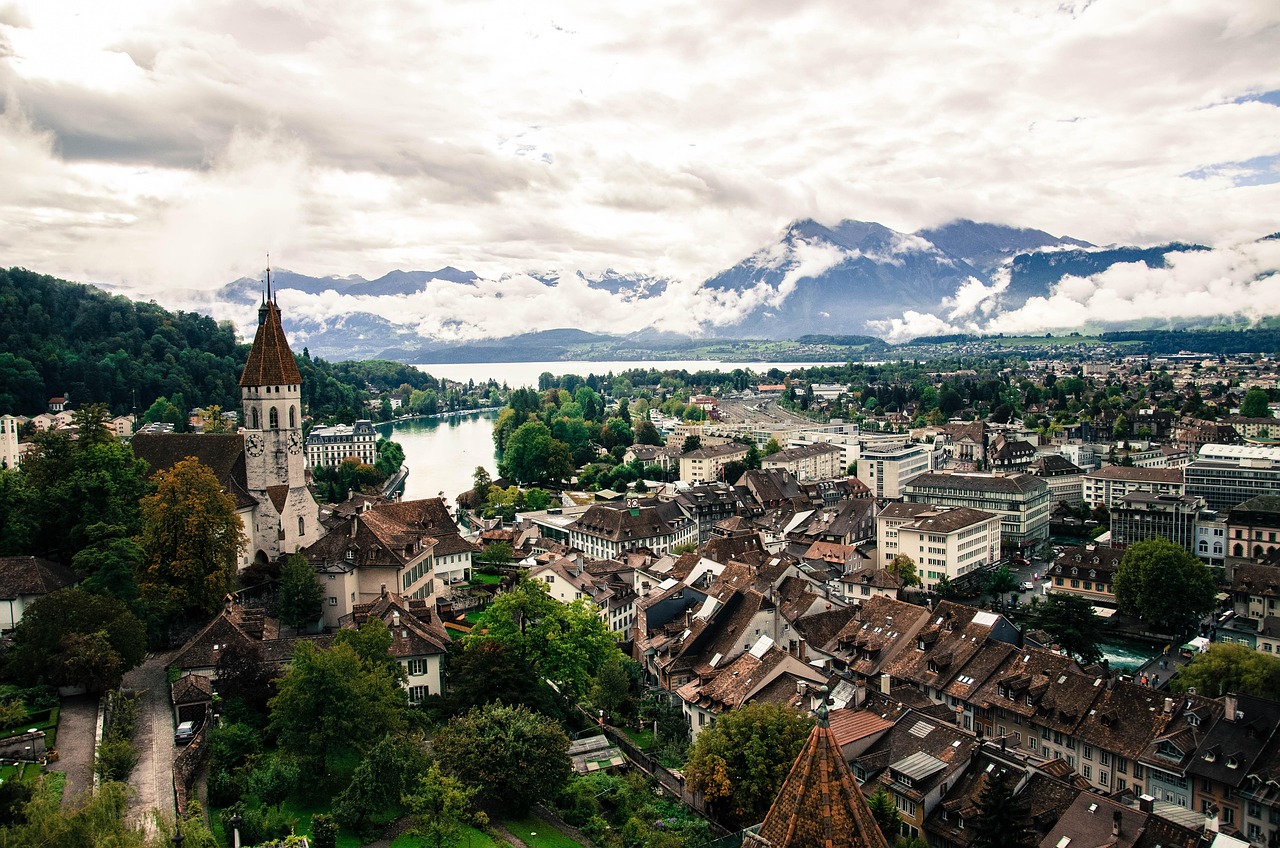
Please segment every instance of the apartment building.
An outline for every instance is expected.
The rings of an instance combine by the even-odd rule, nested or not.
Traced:
[[[924,590],[933,592],[942,578],[952,581],[999,559],[1001,543],[1001,517],[993,513],[962,507],[931,510],[917,514],[911,520],[896,527],[896,551],[910,557],[915,563]]]
[[[680,481],[693,484],[704,483],[722,480],[724,467],[729,462],[746,460],[747,446],[739,443],[731,442],[726,444],[700,447],[680,456]]]
[[[818,443],[787,449],[763,458],[761,465],[763,469],[779,469],[788,471],[800,482],[832,479],[843,474],[845,470],[842,460],[843,453],[839,447],[826,443]]]
[[[1085,503],[1092,507],[1110,508],[1131,492],[1144,492],[1155,495],[1180,496],[1185,495],[1184,474],[1178,469],[1133,467],[1114,465],[1109,465],[1086,474],[1083,481],[1082,496]]]
[[[1280,495],[1280,447],[1222,444],[1213,443],[1200,446],[1196,459],[1185,467],[1185,493],[1204,498],[1209,508],[1225,512],[1256,496],[1265,494]]]
[[[876,499],[898,499],[902,497],[903,486],[920,475],[930,470],[932,453],[925,447],[917,444],[902,444],[894,446],[865,447],[858,462],[857,478],[866,485]]]
[[[1043,479],[1024,473],[1014,474],[936,471],[919,475],[903,487],[904,500],[914,503],[925,503],[940,507],[963,507],[995,513],[1001,517],[1003,541],[1006,546],[1020,546],[1047,538],[1049,530],[1050,494],[1048,485]]]
[[[372,465],[377,462],[377,434],[370,420],[359,420],[353,425],[341,425],[314,428],[307,437],[306,444],[307,463],[311,467],[330,467],[337,466],[350,457],[356,458],[361,464]]]

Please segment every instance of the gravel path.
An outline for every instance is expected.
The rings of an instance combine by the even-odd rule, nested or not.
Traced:
[[[99,700],[95,695],[83,695],[65,698],[61,701],[57,733],[57,748],[60,759],[48,765],[48,771],[66,773],[66,782],[62,802],[64,806],[69,806],[92,787],[93,766],[95,757],[95,737]]]
[[[176,752],[173,738],[174,724],[165,669],[170,654],[149,655],[142,665],[125,675],[124,688],[136,690],[142,699],[138,723],[132,743],[138,754],[138,763],[130,777],[129,784],[134,791],[129,801],[128,820],[145,828],[148,836],[154,836],[155,824],[152,811],[158,810],[170,818],[174,817],[176,804],[172,779],[173,760]]]

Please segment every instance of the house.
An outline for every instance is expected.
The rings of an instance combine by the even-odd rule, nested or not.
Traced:
[[[374,465],[378,460],[377,447],[378,435],[370,420],[358,420],[352,425],[340,425],[313,428],[307,436],[306,445],[307,465],[312,468],[337,466],[350,457],[365,465]]]
[[[0,557],[0,632],[10,632],[22,618],[25,608],[38,598],[75,584],[79,581],[78,575],[70,569],[59,564],[32,556]]]
[[[602,620],[612,632],[624,635],[630,632],[635,623],[635,607],[636,593],[624,570],[613,569],[593,573],[587,569],[581,552],[532,567],[527,575],[532,579],[543,582],[552,598],[566,604],[579,600],[587,600],[595,605]]]
[[[167,670],[184,675],[199,675],[215,677],[220,656],[231,645],[256,648],[265,664],[280,665],[290,661],[298,644],[308,643],[326,649],[332,642],[332,635],[303,636],[281,636],[278,620],[265,615],[263,609],[247,608],[234,599],[229,599],[223,610],[207,625],[180,648],[166,666]]]
[[[171,684],[171,701],[173,705],[176,725],[186,721],[192,721],[201,726],[212,711],[213,690],[211,677],[200,674],[185,674]]]
[[[923,589],[932,593],[943,579],[950,582],[983,568],[999,559],[1001,542],[1001,517],[994,513],[963,507],[953,507],[919,512],[910,520],[895,527],[896,539],[895,554],[907,555],[915,564]]]
[[[988,449],[988,459],[990,470],[997,471],[1026,471],[1036,458],[1037,452],[1035,445],[1023,440],[1008,438],[1003,434],[999,434],[992,439]]]
[[[1107,547],[1095,544],[1065,548],[1045,573],[1050,582],[1046,591],[1075,595],[1096,604],[1115,608],[1114,579],[1124,553],[1122,549]]]
[[[612,559],[626,551],[642,548],[661,554],[682,545],[695,544],[698,538],[698,524],[673,501],[654,505],[626,506],[595,504],[568,525],[569,545],[596,559]]]
[[[861,453],[857,467],[857,477],[877,499],[895,500],[901,497],[903,486],[932,468],[932,453],[922,445],[910,444],[867,447]]]
[[[747,446],[734,442],[724,444],[701,447],[681,455],[679,465],[679,480],[693,484],[722,480],[724,475],[724,467],[730,462],[736,461],[741,462],[745,460],[747,453]]]
[[[427,696],[444,694],[443,660],[448,650],[451,640],[438,615],[425,599],[405,598],[393,592],[387,592],[372,603],[357,604],[348,620],[342,626],[358,628],[369,620],[378,619],[385,623],[392,637],[389,653],[400,663],[405,673],[404,685],[407,690],[410,703],[421,703]]]
[[[20,420],[11,414],[0,415],[0,469],[7,469],[18,468],[21,463],[21,450],[19,446],[19,436]]]
[[[1083,483],[1085,471],[1065,457],[1057,454],[1047,454],[1037,458],[1025,469],[1027,473],[1043,478],[1049,486],[1051,499],[1056,503],[1063,502],[1073,506],[1079,504],[1083,498]]]
[[[715,525],[722,520],[741,514],[744,510],[742,496],[734,487],[724,482],[717,481],[690,486],[679,491],[674,500],[684,512],[696,521],[698,529],[698,544],[704,544],[710,538]]]
[[[831,479],[842,473],[845,467],[842,462],[843,452],[841,448],[827,443],[818,443],[786,449],[762,458],[761,469],[780,469],[788,471],[799,481],[804,482]]]

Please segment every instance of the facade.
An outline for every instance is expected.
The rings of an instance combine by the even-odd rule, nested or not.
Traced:
[[[698,545],[703,544],[709,539],[716,524],[722,520],[742,514],[745,508],[741,497],[732,485],[722,482],[717,482],[691,486],[681,492],[673,499],[687,514],[695,519],[698,529]]]
[[[840,448],[828,443],[817,443],[810,445],[790,448],[763,458],[760,466],[765,469],[777,468],[789,471],[800,482],[831,479],[842,474],[847,466],[841,465],[843,453]]]
[[[966,472],[931,472],[918,476],[903,488],[904,499],[913,503],[925,503],[940,507],[963,507],[995,513],[1001,516],[1004,545],[1022,546],[1048,537],[1051,500],[1048,486],[1043,479],[1027,474],[986,474]]]
[[[400,664],[405,673],[404,683],[410,704],[418,704],[431,695],[440,695],[444,693],[443,661],[451,640],[432,604],[424,599],[406,599],[389,592],[369,603],[357,605],[348,621],[344,621],[342,625],[358,628],[368,620],[379,619],[385,623],[392,638],[389,652]]]
[[[1203,514],[1210,520],[1216,519],[1216,513],[1207,513],[1203,499],[1189,496],[1158,495],[1137,491],[1126,495],[1110,507],[1112,543],[1119,546],[1125,546],[1153,538],[1169,539],[1189,552],[1195,553],[1197,545],[1197,525]]]
[[[1027,467],[1026,472],[1045,480],[1049,487],[1051,498],[1054,503],[1066,503],[1073,506],[1077,505],[1083,500],[1083,483],[1085,471],[1061,455],[1048,454],[1038,458]]]
[[[726,444],[699,448],[684,454],[680,458],[680,480],[692,484],[712,482],[722,480],[724,467],[728,462],[745,460],[747,453],[747,446],[733,442]]]
[[[911,520],[896,527],[896,552],[909,556],[914,562],[924,590],[932,592],[943,577],[952,581],[999,559],[1001,543],[1001,517],[993,513],[962,507],[929,510],[916,514]]]
[[[696,544],[698,539],[698,523],[681,510],[678,504],[670,502],[655,505],[624,508],[600,504],[594,505],[568,526],[570,546],[582,551],[594,559],[611,559],[626,551],[642,548],[646,548],[657,554],[664,554],[681,545]]]
[[[1260,495],[1239,504],[1228,512],[1226,522],[1228,556],[1257,559],[1273,554],[1280,545],[1280,495]]]
[[[359,420],[353,425],[340,425],[314,428],[307,437],[306,444],[307,463],[309,467],[330,467],[339,465],[349,457],[355,457],[361,464],[374,465],[377,460],[377,434],[370,420]]]
[[[1110,508],[1131,492],[1145,492],[1156,495],[1182,496],[1185,492],[1182,470],[1161,468],[1149,468],[1109,465],[1087,474],[1084,478],[1082,496],[1085,503],[1092,507]]]
[[[21,458],[18,435],[19,425],[19,419],[12,415],[7,414],[0,417],[0,469],[19,467]]]
[[[1248,445],[1215,444],[1203,444],[1193,461],[1184,469],[1187,494],[1204,498],[1209,508],[1225,512],[1257,495],[1269,494],[1280,495],[1280,448]]]
[[[1049,585],[1048,591],[1079,596],[1095,604],[1111,607],[1115,607],[1114,577],[1124,553],[1121,549],[1089,544],[1065,549],[1048,570]]]
[[[923,446],[915,444],[905,444],[891,447],[869,447],[863,450],[857,466],[857,478],[868,487],[876,499],[898,499],[902,497],[903,486],[921,474],[929,471],[931,467],[931,452]]]
[[[550,596],[561,603],[568,604],[578,600],[587,600],[594,604],[602,621],[615,633],[625,637],[635,623],[635,606],[636,594],[632,586],[616,572],[597,575],[588,570],[581,552],[571,556],[533,567],[529,572],[530,579],[541,581],[546,587]]]

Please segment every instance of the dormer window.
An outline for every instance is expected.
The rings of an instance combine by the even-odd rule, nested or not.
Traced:
[[[1192,727],[1198,727],[1200,723],[1200,719],[1197,715],[1193,713],[1189,713],[1186,717],[1187,723]]]
[[[355,551],[352,549],[347,549],[345,555],[346,561],[353,561],[355,558]]]
[[[1078,576],[1079,572],[1078,568],[1073,567],[1071,570],[1071,575],[1074,576]]]
[[[1089,573],[1089,576],[1091,579],[1096,578],[1096,570],[1091,569]]]
[[[1238,761],[1232,756],[1228,756],[1226,760],[1225,764],[1227,768],[1236,769],[1239,765]]]

